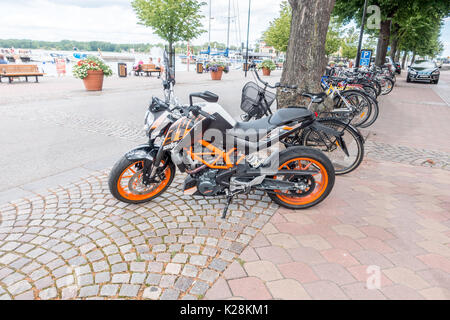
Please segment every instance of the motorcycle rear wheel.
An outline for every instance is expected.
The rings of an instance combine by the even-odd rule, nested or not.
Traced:
[[[304,147],[296,147],[296,152],[285,152],[281,154],[279,161],[280,165],[278,170],[314,170],[318,172],[308,179],[309,189],[302,191],[288,191],[284,192],[277,190],[268,193],[269,197],[276,203],[283,207],[291,209],[305,209],[316,205],[325,199],[329,194],[334,186],[335,178],[335,172],[331,161],[320,151]],[[273,179],[280,179],[292,181],[292,179],[300,179],[293,176],[288,176],[278,177],[274,176]],[[301,153],[297,152],[299,148],[303,149]]]

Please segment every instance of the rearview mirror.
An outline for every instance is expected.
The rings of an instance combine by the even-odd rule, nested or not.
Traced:
[[[199,92],[190,94],[189,98],[190,100],[190,105],[193,105],[192,99],[195,97],[199,98],[211,103],[215,103],[219,100],[219,96],[209,91],[205,91],[203,92]]]

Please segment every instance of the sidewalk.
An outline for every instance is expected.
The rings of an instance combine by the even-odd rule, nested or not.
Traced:
[[[365,132],[369,137],[366,145],[370,152],[359,169],[349,175],[337,177],[335,186],[330,196],[319,206],[304,211],[294,211],[278,208],[267,196],[257,193],[240,197],[230,207],[229,218],[225,221],[219,219],[225,199],[182,196],[180,188],[184,176],[178,176],[166,194],[156,201],[142,205],[129,205],[116,201],[108,191],[107,176],[114,157],[110,154],[105,162],[85,164],[61,174],[22,185],[17,189],[23,194],[3,193],[3,202],[0,206],[0,299],[290,299],[450,299],[450,172],[447,165],[450,152],[448,142],[450,108],[433,87],[425,84],[408,84],[400,77],[393,93],[380,99],[380,120]],[[105,135],[113,143],[116,136],[108,124],[95,119],[95,109],[89,111],[92,119],[81,119],[72,126],[73,134],[89,132],[95,137]],[[141,138],[132,124],[119,140],[134,144]],[[48,122],[64,126],[72,120],[56,113]],[[133,118],[117,111],[117,118],[109,120],[134,123]],[[439,85],[444,91],[448,89],[449,77],[444,72]],[[125,99],[126,92],[115,92],[108,97]],[[230,78],[233,88],[245,80]],[[226,101],[236,104],[239,97],[228,96]],[[38,119],[49,114],[44,112],[33,115]],[[75,115],[78,107],[74,104],[70,111]],[[426,117],[432,111],[432,121]],[[3,109],[12,107],[6,102]]]

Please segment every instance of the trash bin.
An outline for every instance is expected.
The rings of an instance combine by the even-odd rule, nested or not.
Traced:
[[[204,70],[203,63],[200,63],[200,62],[196,64],[197,73],[201,73],[200,74],[204,72]]]
[[[127,67],[126,63],[118,63],[118,73],[119,77],[127,77]]]

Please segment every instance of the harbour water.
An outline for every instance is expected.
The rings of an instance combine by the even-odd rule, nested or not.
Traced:
[[[75,51],[68,51],[46,50],[35,49],[31,51],[31,62],[27,62],[27,64],[37,64],[40,70],[46,74],[46,76],[57,76],[56,65],[51,54],[61,55],[62,58],[66,58],[66,76],[72,76],[72,67],[77,63],[78,59],[74,58],[74,53],[84,54],[88,55],[99,56],[99,52],[89,52],[85,51],[81,52]],[[163,50],[160,48],[152,48],[151,52],[145,53],[129,53],[107,52],[102,52],[102,56],[106,57],[105,61],[112,69],[114,74],[117,74],[118,70],[118,63],[125,63],[127,66],[127,71],[130,73],[135,65],[141,60],[145,63],[149,63],[150,56],[153,60],[153,63],[156,64],[159,57],[163,61]],[[180,58],[176,56],[176,71],[187,71],[187,65],[182,63]],[[194,66],[191,66],[190,70],[194,70]]]

